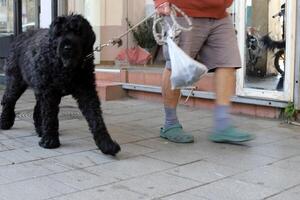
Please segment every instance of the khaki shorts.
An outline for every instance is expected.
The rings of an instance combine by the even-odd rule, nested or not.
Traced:
[[[178,44],[180,48],[193,58],[198,60],[204,64],[208,67],[209,71],[213,71],[217,68],[224,67],[237,68],[241,68],[241,60],[239,51],[237,43],[237,39],[234,27],[230,17],[226,17],[222,19],[200,18],[191,18],[193,25],[193,29],[190,31],[184,32],[183,31],[179,37],[179,42]],[[171,69],[171,64],[168,52],[168,48],[167,45],[164,45],[163,50],[164,56],[166,60],[166,68]],[[183,19],[179,17],[178,19],[178,23],[184,23]],[[165,17],[165,21],[170,21],[170,17]]]

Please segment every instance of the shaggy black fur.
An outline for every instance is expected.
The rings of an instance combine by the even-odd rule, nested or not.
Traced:
[[[276,49],[284,49],[286,44],[285,40],[277,41],[272,39],[269,35],[266,35],[262,37],[261,40],[262,43],[266,49],[273,51]]]
[[[111,139],[103,119],[99,101],[95,87],[94,66],[93,59],[84,59],[87,55],[93,53],[93,45],[95,41],[95,35],[88,21],[79,15],[72,15],[59,17],[51,24],[50,29],[43,29],[31,31],[22,34],[16,38],[11,47],[10,54],[7,60],[5,72],[7,80],[6,89],[1,104],[3,106],[0,121],[1,129],[9,129],[13,126],[15,118],[15,113],[14,111],[16,102],[26,89],[29,87],[33,88],[36,99],[36,104],[34,110],[34,121],[36,132],[41,138],[39,145],[45,148],[56,148],[60,146],[58,130],[59,124],[58,119],[59,105],[62,97],[71,94],[77,101],[80,109],[87,121],[94,138],[96,144],[103,153],[107,154],[114,155],[120,151],[120,146]]]

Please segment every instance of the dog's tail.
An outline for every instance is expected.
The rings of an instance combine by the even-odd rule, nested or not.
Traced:
[[[263,36],[260,41],[261,41],[263,45],[266,49],[274,51],[276,49],[284,49],[286,45],[285,40],[278,41],[274,40],[267,34],[268,35]]]

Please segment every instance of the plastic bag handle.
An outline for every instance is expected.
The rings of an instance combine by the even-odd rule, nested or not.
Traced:
[[[188,31],[192,30],[193,26],[192,22],[190,19],[183,11],[173,4],[171,4],[171,11],[170,16],[171,18],[173,23],[172,26],[168,23],[167,24],[168,27],[171,32],[172,32],[170,37],[171,37],[173,40],[177,32],[182,31]],[[159,16],[157,13],[156,16],[154,18],[153,25],[152,29],[154,38],[156,40],[157,44],[162,45],[166,43],[166,36],[165,24],[162,16]],[[178,13],[183,16],[186,21],[188,25],[189,26],[185,27],[179,24],[176,19],[177,13]],[[161,30],[161,32],[157,33],[157,27],[159,26]]]

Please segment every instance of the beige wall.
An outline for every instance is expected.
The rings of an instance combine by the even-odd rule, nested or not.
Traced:
[[[101,9],[101,10],[106,13],[101,15],[101,20],[102,24],[101,29],[101,39],[102,43],[106,42],[111,39],[120,35],[126,31],[128,27],[125,19],[128,18],[131,23],[135,24],[141,20],[145,17],[145,6],[149,0],[102,0],[103,4],[101,5],[106,5],[106,7]],[[108,47],[102,50],[101,55],[101,61],[114,61],[118,53],[124,48],[129,48],[135,45],[133,41],[130,33],[128,36],[122,38],[123,46],[119,48],[115,47]],[[116,6],[116,1],[122,6]],[[111,2],[108,5],[107,2]]]
[[[100,8],[101,14],[101,25],[104,26],[118,26],[122,25],[122,21],[124,12],[123,8],[125,3],[127,3],[123,0],[100,0],[101,4],[101,10]]]
[[[86,16],[90,16],[89,20],[100,22],[100,26],[93,26],[96,33],[99,27],[98,41],[102,44],[107,42],[111,39],[117,37],[123,33],[126,32],[128,27],[125,19],[128,18],[131,23],[135,24],[141,20],[145,17],[145,9],[146,5],[153,4],[153,0],[89,0],[68,0],[68,12],[78,13]],[[107,47],[102,50],[100,54],[101,61],[114,61],[116,56],[120,52],[122,48],[129,48],[135,46],[130,33],[127,37],[122,38],[123,42],[123,46],[119,48],[115,47]],[[98,8],[93,8],[93,12],[99,12],[93,14],[85,13],[86,1],[90,1],[89,6],[95,6]],[[98,17],[101,19],[93,20],[94,17]],[[98,1],[94,3],[91,2]]]

